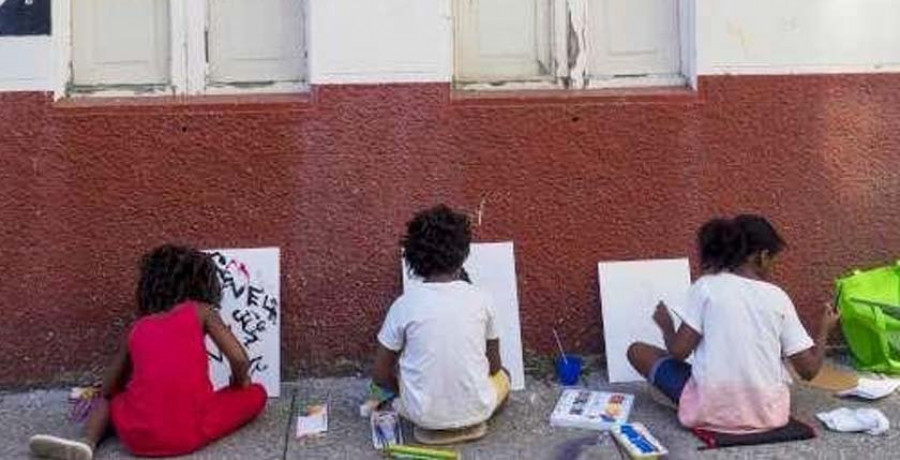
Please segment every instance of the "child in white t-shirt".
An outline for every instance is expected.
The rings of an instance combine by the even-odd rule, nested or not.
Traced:
[[[822,364],[827,336],[838,320],[837,313],[829,307],[822,316],[813,341],[801,324],[791,300],[781,288],[766,281],[776,257],[785,244],[770,223],[760,216],[742,215],[730,220],[718,219],[706,223],[697,234],[703,275],[691,286],[685,311],[678,313],[683,321],[677,332],[664,303],[658,306],[653,318],[663,332],[666,350],[641,342],[632,344],[627,355],[634,368],[648,379],[650,383],[678,406],[679,421],[686,427],[733,433],[756,432],[782,427],[788,423],[790,411],[789,375],[782,360],[787,357],[802,379],[813,379]],[[693,352],[693,365],[683,361]]]
[[[471,238],[470,224],[467,217],[441,205],[417,214],[407,225],[407,233],[402,242],[404,258],[413,276],[421,279],[410,284],[405,291],[391,306],[378,336],[378,346],[372,380],[385,393],[400,394],[394,406],[419,428],[429,430],[464,430],[470,438],[479,437],[485,433],[485,422],[506,398],[509,391],[509,375],[502,369],[493,307],[489,296],[470,284],[462,266],[468,255]]]

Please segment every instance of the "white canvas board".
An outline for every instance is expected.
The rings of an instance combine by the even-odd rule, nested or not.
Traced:
[[[464,264],[464,268],[468,274],[473,284],[479,287],[491,295],[494,305],[496,317],[496,326],[499,334],[501,359],[504,367],[511,373],[511,390],[521,390],[525,388],[519,309],[513,242],[500,242],[496,243],[475,243],[471,245],[469,256]],[[404,289],[411,283],[420,281],[411,275],[404,261],[402,261],[403,281]]]
[[[281,315],[280,292],[280,248],[255,248],[251,249],[230,249],[208,250],[217,266],[219,278],[223,289],[219,312],[222,319],[245,349],[250,360],[250,376],[253,382],[262,384],[270,397],[278,397],[280,393],[280,325]],[[229,385],[230,368],[225,358],[208,336],[205,341],[210,360],[210,377],[216,389]]]
[[[641,341],[665,348],[662,334],[652,317],[658,303],[662,301],[674,312],[673,318],[676,328],[681,324],[677,314],[686,306],[688,290],[690,286],[690,266],[687,258],[677,259],[647,260],[620,262],[602,262],[598,264],[599,286],[608,374],[611,383],[639,381],[643,379],[631,366],[627,359],[627,350],[632,342]]]

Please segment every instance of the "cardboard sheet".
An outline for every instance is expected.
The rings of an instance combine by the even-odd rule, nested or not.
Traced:
[[[856,388],[859,383],[859,376],[854,372],[842,370],[838,369],[827,364],[823,364],[819,372],[816,377],[809,381],[804,381],[791,369],[795,381],[800,381],[804,385],[829,391],[838,392],[849,390]]]

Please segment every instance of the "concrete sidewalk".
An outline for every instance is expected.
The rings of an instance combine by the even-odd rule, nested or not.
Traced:
[[[234,435],[185,459],[320,459],[349,460],[381,458],[371,445],[367,420],[359,417],[357,408],[367,394],[367,380],[351,378],[306,379],[284,386],[282,398],[271,400],[264,416]],[[466,460],[559,459],[622,459],[610,438],[589,431],[553,428],[548,425],[548,418],[559,393],[559,387],[544,379],[528,378],[526,390],[513,393],[507,407],[491,422],[488,436],[477,442],[458,446]],[[670,451],[672,459],[879,459],[900,458],[900,430],[896,427],[883,436],[826,432],[816,421],[820,436],[810,441],[764,446],[698,451],[699,442],[679,426],[673,412],[658,405],[651,400],[644,384],[610,385],[604,381],[605,373],[595,373],[583,378],[583,385],[593,389],[611,389],[633,393],[637,396],[631,420],[643,422]],[[66,390],[40,391],[0,394],[0,459],[28,459],[27,442],[30,435],[37,433],[73,435],[78,429],[65,418],[69,409]],[[841,407],[875,407],[881,409],[894,424],[900,423],[900,396],[894,395],[874,403],[838,399],[823,391],[795,386],[793,393],[794,413],[806,421],[814,421],[814,413]],[[295,423],[291,408],[330,400],[330,428],[326,437],[298,442],[294,435]],[[131,458],[113,438],[102,445],[95,457],[100,460]]]

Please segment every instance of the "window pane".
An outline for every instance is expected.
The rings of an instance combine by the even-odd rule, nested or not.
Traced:
[[[550,45],[550,0],[457,0],[455,12],[455,79],[465,82],[477,82],[527,80],[549,74],[547,59]]]
[[[165,84],[169,81],[169,0],[77,0],[72,2],[72,58],[73,82],[77,85]]]
[[[588,0],[588,21],[586,42],[588,57],[588,73],[592,76],[639,75],[650,74],[678,74],[680,69],[677,0]]]
[[[215,83],[268,82],[303,81],[305,54],[302,0],[209,0],[209,81]]]

